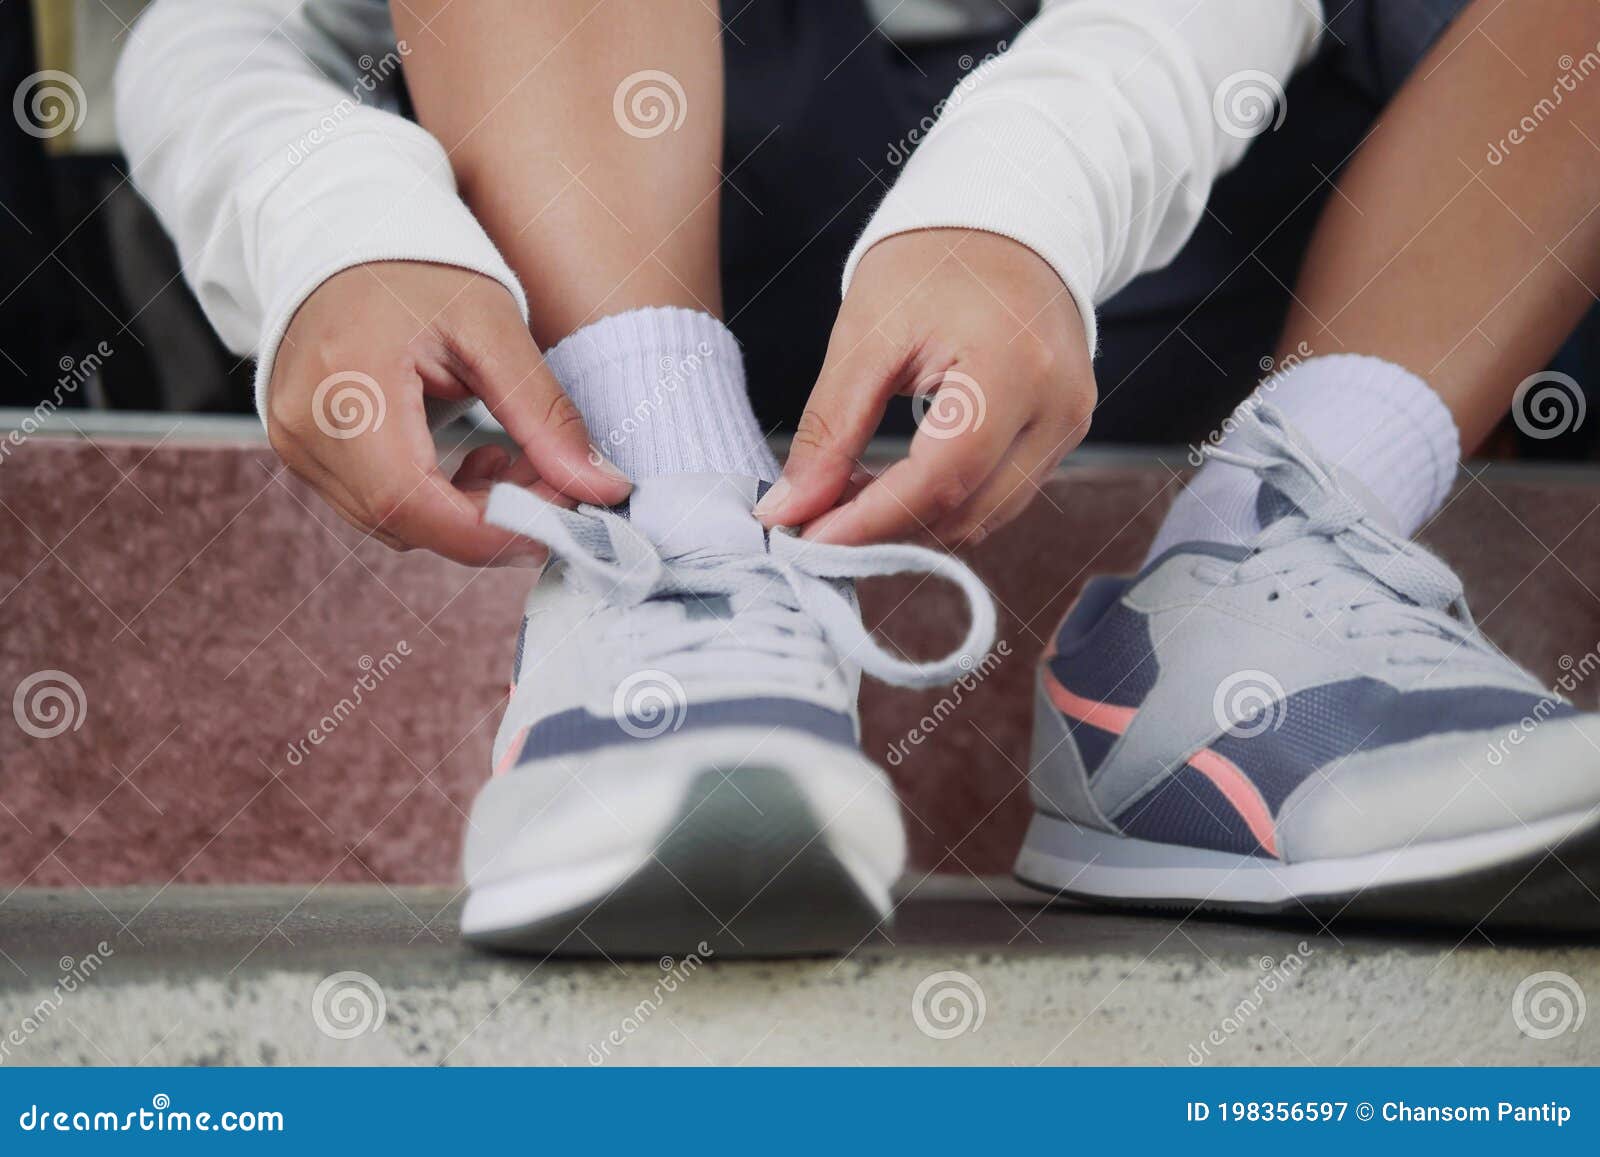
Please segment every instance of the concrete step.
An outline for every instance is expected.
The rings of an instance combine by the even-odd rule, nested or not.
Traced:
[[[1321,936],[1303,929],[1105,915],[993,898],[989,881],[927,882],[903,903],[892,941],[868,945],[842,960],[724,962],[711,957],[584,963],[486,956],[463,946],[452,935],[458,897],[448,889],[370,886],[23,889],[0,904],[0,1030],[0,1062],[7,1064],[750,1064],[1124,1064],[1195,1065],[1600,1064],[1600,1025],[1577,1010],[1600,993],[1600,948],[1538,943]]]
[[[464,809],[486,776],[527,572],[468,570],[423,554],[398,555],[357,535],[279,465],[252,421],[187,418],[132,426],[101,420],[81,436],[60,423],[9,448],[0,473],[0,597],[8,625],[0,637],[6,695],[37,672],[66,672],[84,691],[78,726],[48,739],[0,726],[0,879],[9,886],[315,882],[435,885],[453,882]],[[868,684],[863,699],[865,750],[890,768],[905,804],[915,870],[982,875],[1007,872],[1028,813],[1024,790],[1031,670],[1056,621],[1088,575],[1135,566],[1185,468],[1182,459],[1143,451],[1092,451],[1074,457],[1024,516],[969,555],[1002,604],[1003,657],[968,689],[915,693]],[[1599,637],[1600,481],[1594,473],[1497,466],[1471,470],[1427,538],[1462,567],[1479,617],[1505,649],[1548,677],[1581,662]],[[934,584],[882,579],[863,586],[866,618],[912,654],[953,642],[958,597]],[[359,694],[360,704],[314,745],[307,735]],[[1580,703],[1595,706],[1595,689],[1579,687]]]

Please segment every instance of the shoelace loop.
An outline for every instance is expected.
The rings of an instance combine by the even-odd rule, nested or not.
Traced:
[[[522,488],[501,483],[492,490],[485,519],[493,524],[544,543],[591,590],[608,604],[634,610],[661,596],[724,596],[747,605],[766,600],[770,605],[747,612],[736,642],[786,659],[810,652],[803,633],[793,630],[796,612],[814,621],[827,644],[843,660],[852,661],[882,681],[908,687],[927,687],[949,682],[974,668],[992,646],[998,621],[989,591],[969,568],[954,557],[906,543],[851,547],[811,542],[783,532],[773,532],[765,555],[661,558],[655,546],[625,518],[608,509],[587,505],[571,511],[545,502]],[[851,601],[833,584],[837,581],[904,573],[924,573],[947,579],[963,592],[971,618],[965,638],[949,655],[918,663],[891,654],[864,628]],[[658,649],[691,650],[727,636],[721,622],[679,623],[654,637]],[[794,603],[773,599],[772,583],[781,582]]]
[[[1328,587],[1332,608],[1361,616],[1361,625],[1348,628],[1351,638],[1369,634],[1422,634],[1499,659],[1499,653],[1478,633],[1458,577],[1447,565],[1415,542],[1395,534],[1374,519],[1362,504],[1342,490],[1332,472],[1300,439],[1275,407],[1262,403],[1236,429],[1230,449],[1207,445],[1207,456],[1254,471],[1286,498],[1295,510],[1266,526],[1251,544],[1253,555],[1236,565],[1239,578],[1275,576],[1289,589]],[[1366,576],[1359,588],[1344,580],[1357,573]]]

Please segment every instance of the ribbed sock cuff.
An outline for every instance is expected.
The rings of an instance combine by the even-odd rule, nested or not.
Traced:
[[[1255,512],[1260,481],[1252,471],[1223,462],[1207,461],[1175,499],[1146,556],[1145,564],[1179,543],[1198,541],[1244,545],[1261,530]]]
[[[583,415],[593,443],[631,478],[681,473],[730,473],[775,481],[779,469],[750,407],[741,352],[731,332],[718,320],[703,312],[675,307],[645,308],[601,319],[573,333],[547,352],[544,359]]]
[[[1392,513],[1401,534],[1411,537],[1445,502],[1456,477],[1460,454],[1459,435],[1449,409],[1423,379],[1400,365],[1367,355],[1341,354],[1312,358],[1258,387],[1257,396],[1277,406],[1289,420],[1333,466],[1352,474]]]
[[[1412,536],[1443,504],[1454,481],[1459,462],[1459,435],[1448,408],[1422,378],[1397,364],[1369,355],[1338,354],[1311,358],[1260,383],[1252,397],[1276,406],[1329,464],[1354,477],[1383,506],[1401,535]],[[1208,461],[1197,473],[1164,520],[1146,561],[1179,542],[1195,540],[1245,542],[1260,530],[1254,511],[1259,485],[1254,473],[1227,463]]]

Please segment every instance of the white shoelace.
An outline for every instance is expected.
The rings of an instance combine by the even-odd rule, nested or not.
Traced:
[[[1253,471],[1290,501],[1295,511],[1271,523],[1252,541],[1253,555],[1225,569],[1239,581],[1273,577],[1278,593],[1291,594],[1323,623],[1340,622],[1346,638],[1356,639],[1383,636],[1393,639],[1392,660],[1398,662],[1437,663],[1453,657],[1468,661],[1485,661],[1502,670],[1508,661],[1480,634],[1468,609],[1459,577],[1444,563],[1419,545],[1386,529],[1340,488],[1330,469],[1302,442],[1277,409],[1264,403],[1242,418],[1228,450],[1207,446],[1207,455]]]
[[[586,505],[570,511],[546,502],[521,488],[500,483],[492,491],[486,517],[490,523],[541,542],[568,568],[568,576],[607,604],[627,611],[615,629],[646,650],[641,656],[670,660],[678,673],[739,678],[763,674],[792,679],[797,661],[832,672],[848,661],[881,680],[905,687],[925,687],[951,682],[975,667],[993,644],[997,624],[994,603],[980,579],[955,557],[907,543],[849,547],[805,541],[789,533],[773,532],[766,554],[723,554],[662,558],[654,545],[625,518],[608,509]],[[917,663],[890,653],[866,631],[853,604],[835,583],[847,579],[920,572],[943,578],[960,588],[969,607],[970,625],[959,647],[941,658]],[[725,597],[735,613],[734,620],[686,615],[683,603]],[[739,668],[729,669],[729,648],[738,647]]]

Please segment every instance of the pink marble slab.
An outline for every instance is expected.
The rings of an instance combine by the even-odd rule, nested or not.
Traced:
[[[0,881],[10,886],[202,882],[453,882],[465,808],[488,773],[489,748],[506,685],[525,571],[471,571],[423,554],[399,555],[350,531],[260,445],[34,438],[0,464],[0,690],[7,699],[39,672],[65,671],[84,692],[78,727],[40,739],[0,714]],[[1058,618],[1088,574],[1135,565],[1177,477],[1150,456],[1132,453],[1064,471],[1021,520],[988,540],[970,559],[999,597],[1006,654],[945,710],[949,692],[912,693],[868,684],[863,702],[866,751],[889,766],[904,801],[917,871],[1006,873],[1025,822],[1030,671]],[[1563,654],[1578,658],[1600,639],[1600,519],[1592,518],[1600,493],[1593,476],[1550,478],[1505,471],[1465,483],[1432,533],[1432,541],[1466,567],[1470,592],[1491,633],[1516,656],[1553,677]],[[882,579],[862,589],[866,616],[909,654],[926,653],[954,640],[958,598],[934,584]],[[365,679],[359,706],[313,745],[306,735]],[[941,719],[922,743],[908,742],[909,730],[936,713]],[[1579,702],[1593,708],[1598,687],[1582,687]]]

